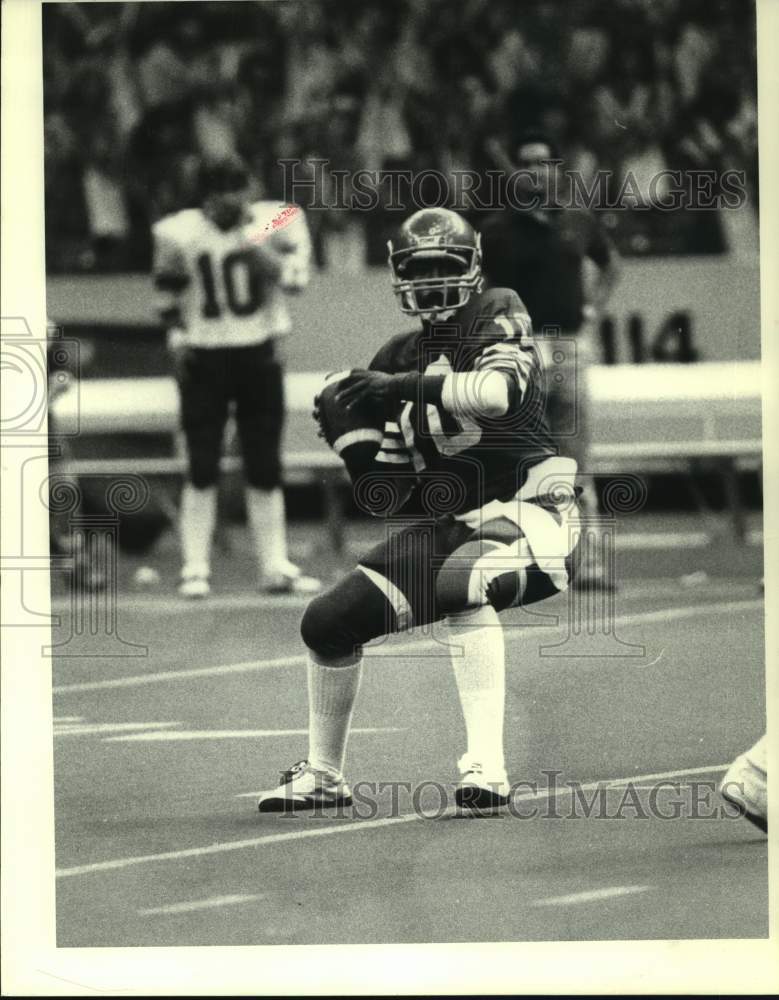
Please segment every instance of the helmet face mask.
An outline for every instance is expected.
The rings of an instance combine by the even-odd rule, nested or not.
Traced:
[[[442,313],[460,309],[467,303],[472,293],[480,291],[483,284],[480,237],[467,222],[454,212],[446,209],[425,209],[417,213],[404,223],[396,241],[389,241],[389,260],[393,288],[403,313],[431,318]]]

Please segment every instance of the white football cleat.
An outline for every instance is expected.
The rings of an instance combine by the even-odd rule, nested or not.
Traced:
[[[720,793],[724,799],[737,808],[742,815],[762,831],[767,833],[767,772],[753,758],[753,751],[748,751],[735,759],[725,774],[719,787]]]
[[[351,792],[342,775],[336,775],[329,771],[314,769],[307,760],[303,760],[295,764],[288,771],[283,772],[281,784],[275,789],[261,793],[258,802],[259,812],[288,812],[340,806],[347,806],[353,804]]]
[[[303,574],[299,567],[288,561],[275,571],[268,573],[261,579],[259,587],[260,591],[267,594],[281,594],[310,595],[318,592],[323,588],[320,580]]]
[[[199,572],[195,572],[183,571],[178,590],[180,596],[190,599],[201,599],[209,596],[211,592],[209,575]]]
[[[465,755],[458,762],[461,778],[455,789],[455,801],[458,807],[466,807],[476,810],[488,810],[508,805],[510,798],[510,786],[505,768],[501,767],[487,769],[480,763]]]

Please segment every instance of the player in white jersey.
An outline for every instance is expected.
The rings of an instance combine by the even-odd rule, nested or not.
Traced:
[[[223,435],[230,407],[233,403],[244,463],[248,517],[255,543],[261,590],[277,593],[318,591],[320,582],[304,575],[287,558],[284,501],[281,486],[280,444],[284,417],[283,372],[275,350],[276,340],[292,329],[285,296],[305,289],[309,277],[310,240],[304,213],[298,207],[273,201],[251,201],[248,173],[241,164],[228,161],[204,165],[201,171],[202,205],[167,216],[154,225],[154,281],[159,315],[166,326],[175,361],[181,404],[181,417],[190,465],[181,500],[180,529],[183,562],[180,592],[187,597],[205,597],[210,591],[210,551],[216,515],[217,487]]]

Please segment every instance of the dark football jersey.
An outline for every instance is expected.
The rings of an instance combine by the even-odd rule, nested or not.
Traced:
[[[558,452],[546,421],[544,374],[539,354],[532,340],[530,317],[515,291],[495,287],[475,296],[450,319],[424,323],[422,329],[393,337],[380,349],[370,364],[371,369],[393,374],[414,371],[426,374],[496,370],[508,376],[511,385],[509,413],[499,418],[457,418],[441,406],[405,400],[386,422],[384,439],[376,459],[377,466],[389,472],[416,476],[415,493],[434,498],[454,514],[493,500],[510,498],[524,483],[530,468]]]

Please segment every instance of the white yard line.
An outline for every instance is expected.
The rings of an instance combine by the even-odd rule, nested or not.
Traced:
[[[264,894],[249,894],[247,895],[225,895],[202,900],[197,900],[138,910],[139,915],[147,916],[188,913],[200,910],[216,908],[224,906],[240,904],[254,901],[264,898]]]
[[[214,594],[205,599],[193,600],[151,590],[143,593],[124,593],[120,595],[121,609],[129,611],[142,611],[146,614],[174,614],[198,613],[202,615],[212,611],[263,609],[302,609],[311,601],[311,596],[295,595],[266,595],[241,592]],[[60,614],[68,612],[71,608],[71,598],[56,597],[51,604],[51,612]]]
[[[159,722],[101,723],[86,723],[79,725],[70,725],[60,728],[55,723],[54,736],[93,735],[104,733],[139,730],[160,730],[181,725],[181,722],[171,721]]]
[[[611,787],[618,787],[628,784],[636,784],[642,781],[653,781],[676,777],[689,776],[725,771],[731,764],[725,764],[688,768],[672,772],[657,772],[630,778],[624,778],[605,779],[605,782],[594,782],[590,785],[581,787],[596,787],[600,784],[605,784]]]
[[[256,837],[237,841],[229,841],[174,851],[112,859],[56,870],[57,878],[64,878],[123,869],[140,865],[220,854],[269,845],[321,837],[343,835],[415,822],[429,818],[426,814],[411,813],[400,816],[363,821],[359,820],[342,825],[325,827],[312,827]],[[702,773],[712,773],[725,771],[729,764],[690,768],[652,774],[590,782],[575,787],[584,790],[613,787],[649,780],[668,779]],[[540,800],[570,794],[571,788],[564,786],[558,788],[517,795],[515,800]],[[434,815],[438,818],[456,815],[458,810],[453,807]]]
[[[731,600],[748,598],[754,595],[756,590],[755,582],[748,579],[735,579],[708,578],[691,588],[689,584],[682,584],[679,577],[672,578],[650,578],[640,583],[627,583],[619,588],[616,600],[641,600],[648,597],[666,597],[677,595],[684,598],[692,592],[702,597],[711,598],[726,596]]]
[[[274,669],[281,669],[300,666],[306,662],[305,655],[300,654],[272,659],[247,661],[237,663],[180,670],[172,670],[93,681],[54,685],[52,689],[54,694],[65,694],[145,685],[213,676],[219,676]],[[721,602],[617,615],[614,621],[614,628],[633,627],[656,622],[674,621],[708,615],[747,612],[762,609],[763,599],[750,600]],[[366,660],[382,658],[388,656],[398,657],[413,649],[430,647],[434,643],[429,638],[400,643],[393,643],[391,648],[379,647],[383,652],[373,651],[369,646],[366,650]],[[559,625],[538,625],[521,633],[516,628],[508,627],[507,639],[525,637],[566,627],[564,617],[561,613]]]
[[[53,685],[52,692],[56,694],[127,687],[171,681],[192,679],[207,676],[216,676],[297,666],[305,662],[305,656],[299,655],[289,656],[266,660],[255,660],[229,664],[179,670],[173,670],[95,681],[58,685]]]
[[[310,602],[310,596],[296,595],[266,595],[248,592],[233,592],[212,594],[205,600],[188,600],[169,593],[161,593],[155,590],[136,593],[129,591],[121,594],[120,598],[122,610],[154,615],[164,615],[197,613],[201,615],[213,611],[238,611],[254,609],[300,610]],[[671,533],[650,532],[646,533],[628,533],[617,536],[617,551],[686,549],[705,548],[711,543],[711,535],[705,532]],[[57,614],[67,613],[72,607],[71,597],[56,596],[51,603],[51,612]],[[746,544],[752,546],[762,546],[763,531],[753,531],[748,532]],[[355,555],[365,550],[355,548]],[[626,587],[626,596],[631,591]]]
[[[308,735],[308,727],[299,729],[229,730],[180,730],[165,732],[142,732],[104,738],[103,742],[164,742],[202,740],[216,740],[272,737],[303,736]],[[390,733],[404,732],[401,727],[359,727],[350,730],[350,735]]]
[[[711,535],[706,532],[672,533],[656,532],[658,533],[637,533],[615,534],[615,547],[618,554],[620,550],[654,550],[704,548],[711,543]]]
[[[710,604],[693,605],[684,607],[661,609],[653,611],[617,615],[614,620],[614,627],[630,627],[649,623],[682,620],[708,614],[723,614],[731,612],[748,611],[762,609],[764,605],[762,598],[749,600],[721,602]]]
[[[534,907],[555,906],[563,906],[594,902],[645,892],[651,889],[651,886],[616,886],[541,899],[533,901],[530,905]]]

